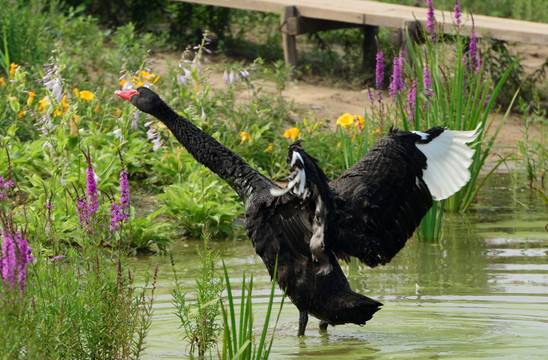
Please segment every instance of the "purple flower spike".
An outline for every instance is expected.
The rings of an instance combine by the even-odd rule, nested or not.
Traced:
[[[35,261],[35,259],[32,255],[32,248],[29,247],[25,235],[18,231],[14,231],[10,220],[10,222],[6,229],[0,230],[0,234],[3,238],[2,245],[2,254],[0,263],[1,275],[5,286],[11,285],[14,289],[18,285],[20,292],[23,293],[26,283],[26,269],[29,262]]]
[[[431,40],[434,41],[436,40],[435,27],[435,21],[436,23],[435,17],[433,4],[433,0],[426,0],[426,5],[428,6],[427,15],[427,31],[428,35],[430,35]]]
[[[7,189],[14,186],[14,182],[11,180],[5,181],[4,177],[0,177],[0,201],[2,201],[7,195]]]
[[[95,214],[98,209],[97,188],[97,184],[95,178],[95,174],[92,167],[91,161],[88,161],[88,166],[86,170],[87,194],[90,200],[90,204],[89,210],[91,215]]]
[[[403,51],[400,51],[399,57],[395,57],[393,61],[393,69],[392,80],[389,86],[389,92],[392,97],[394,97],[404,88],[403,75],[404,55]]]
[[[431,74],[429,70],[425,67],[423,71],[423,85],[425,93],[427,94],[429,99],[430,99],[434,96],[432,82]]]
[[[461,18],[462,14],[461,11],[460,2],[456,0],[453,11],[454,13],[455,24],[457,28],[460,26],[461,22]]]
[[[379,51],[376,56],[376,89],[380,90],[383,88],[384,84],[384,61],[383,52]]]
[[[78,215],[79,219],[79,222],[83,229],[90,231],[91,231],[91,225],[90,227],[91,222],[89,208],[89,203],[83,198],[79,196],[78,195],[77,202],[77,206],[76,211]]]
[[[10,233],[6,231],[3,235],[2,254],[1,268],[2,272],[2,278],[5,285],[11,284],[13,286],[15,283],[15,273],[17,262],[16,260],[14,240]]]
[[[119,223],[123,222],[127,222],[129,216],[130,200],[130,192],[129,188],[128,175],[127,171],[123,167],[123,161],[122,164],[122,170],[119,177],[120,183],[120,200],[118,205],[113,201],[110,206],[111,215],[110,218],[110,224],[111,224],[109,228],[111,231],[119,229]]]
[[[412,84],[412,86],[408,93],[407,100],[407,111],[409,116],[408,119],[409,122],[413,122],[415,117],[416,101],[416,80],[414,80]]]
[[[475,27],[474,28],[473,26],[472,31],[470,38],[469,49],[469,62],[470,70],[474,72],[475,72],[479,70],[479,64],[477,52],[477,40],[476,36]]]

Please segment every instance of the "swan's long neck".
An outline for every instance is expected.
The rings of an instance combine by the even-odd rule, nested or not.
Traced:
[[[245,162],[242,158],[197,127],[185,118],[177,114],[166,103],[162,103],[155,107],[151,114],[165,124],[171,131],[178,140],[197,161],[204,165],[214,172],[229,184],[238,194],[242,200],[246,201],[257,187],[265,187],[265,181],[270,182],[267,178],[263,176]]]

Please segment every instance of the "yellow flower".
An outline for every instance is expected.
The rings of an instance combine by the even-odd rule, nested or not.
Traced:
[[[240,133],[241,139],[241,143],[243,143],[243,142],[251,140],[250,134],[247,132],[243,131],[241,132]]]
[[[10,71],[9,73],[11,79],[15,74],[15,70],[18,66],[17,64],[13,63],[11,63],[10,66]]]
[[[120,86],[124,87],[124,86],[126,83],[127,82],[126,79],[123,79],[119,81]]]
[[[354,117],[355,122],[355,126],[361,129],[363,129],[365,124],[365,120],[362,116],[356,115]]]
[[[78,88],[75,88],[74,91],[75,96],[78,98],[79,96],[79,92]]]
[[[116,109],[113,113],[115,116],[120,117],[122,114],[122,110],[120,108],[116,108]]]
[[[36,96],[36,93],[35,93],[31,91],[29,91],[28,94],[27,105],[30,106],[32,105],[34,97]]]
[[[60,116],[68,110],[68,107],[69,105],[66,100],[67,100],[67,95],[65,94],[62,99],[60,103],[61,107],[57,106],[56,109],[55,116]]]
[[[268,147],[263,151],[268,152],[272,152],[273,150],[273,144],[271,143],[269,143]]]
[[[76,96],[78,96],[85,101],[90,101],[94,99],[94,95],[91,91],[85,90],[81,91],[78,92],[80,93]]]
[[[38,110],[41,112],[45,110],[49,105],[49,99],[46,94],[40,101],[39,99],[39,103],[40,105]]]
[[[139,73],[139,75],[143,78],[147,80],[150,78],[155,76],[155,75],[144,70],[140,70]]]
[[[6,85],[5,80],[3,77],[0,77],[0,85],[3,87]]]
[[[23,111],[20,111],[17,117],[19,119],[20,119],[25,115],[26,111],[25,110],[21,110]]]
[[[153,84],[155,84],[159,81],[161,76],[159,75],[157,76],[156,77],[153,82]]]
[[[65,94],[62,99],[60,103],[60,104],[63,108],[63,112],[66,112],[68,108],[69,104],[66,102],[67,98],[67,95]]]
[[[292,128],[287,130],[286,130],[283,135],[284,137],[289,138],[293,141],[299,136],[302,134],[298,128]]]
[[[346,128],[351,126],[354,122],[354,117],[348,113],[345,113],[339,117],[336,122],[336,125],[339,125]]]

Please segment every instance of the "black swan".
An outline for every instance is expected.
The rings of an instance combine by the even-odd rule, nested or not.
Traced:
[[[282,188],[247,164],[243,159],[174,111],[153,91],[144,86],[134,90],[116,91],[116,95],[128,100],[140,110],[161,120],[196,160],[209,168],[223,179],[234,189],[245,204],[245,228],[257,254],[261,257],[272,277],[277,256],[278,258],[277,282],[300,312],[298,336],[304,335],[309,313],[320,320],[320,329],[325,330],[327,326],[349,323],[364,325],[383,304],[353,291],[339,264],[339,259],[349,260],[352,255],[371,267],[388,263],[404,245],[432,204],[432,198],[445,199],[466,184],[470,177],[469,167],[474,151],[466,145],[477,137],[477,131],[451,131],[438,127],[421,132],[409,132],[394,130],[377,142],[364,157],[336,179],[330,181],[318,165],[318,161],[304,151],[300,141],[290,145],[287,161],[291,169],[290,181],[286,187]]]

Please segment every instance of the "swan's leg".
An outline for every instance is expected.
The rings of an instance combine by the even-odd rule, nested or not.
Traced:
[[[299,316],[299,325],[298,336],[304,336],[308,320],[308,313],[305,309],[305,311],[300,311]]]
[[[328,323],[324,321],[320,321],[319,326],[320,331],[327,331],[328,325]]]

